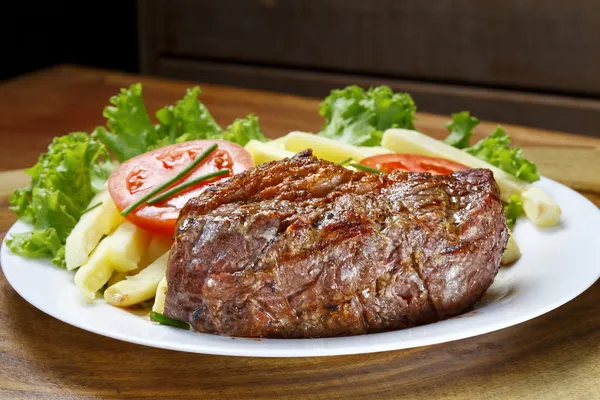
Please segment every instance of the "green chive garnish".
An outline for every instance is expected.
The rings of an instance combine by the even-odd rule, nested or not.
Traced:
[[[97,203],[95,205],[91,206],[83,211],[82,211],[81,215],[82,215],[98,207],[103,203],[101,202]]]
[[[150,314],[150,319],[161,324],[175,327],[183,329],[190,330],[190,325],[183,321],[177,320],[156,312],[152,311]]]
[[[206,174],[176,186],[165,192],[158,195],[152,199],[148,200],[148,204],[151,205],[166,199],[178,192],[189,187],[211,178],[223,175],[230,173],[230,169],[222,169],[217,171]]]
[[[356,163],[350,163],[350,167],[351,166],[359,170],[366,171],[364,172],[369,172],[377,174],[381,174],[383,172],[379,170],[371,167]]]
[[[351,161],[352,161],[353,158],[351,157],[349,157],[338,163],[340,165],[344,165]]]
[[[197,166],[212,153],[216,150],[218,146],[217,144],[213,144],[206,149],[187,166],[174,177],[165,182],[157,187],[123,210],[120,214],[124,217],[141,205],[159,193],[163,190],[184,177]]]

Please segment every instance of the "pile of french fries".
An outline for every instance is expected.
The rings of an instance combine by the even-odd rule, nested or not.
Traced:
[[[106,187],[91,200],[90,205],[101,204],[83,215],[67,239],[65,249],[65,257],[68,270],[76,270],[74,278],[75,284],[86,298],[94,300],[101,291],[108,304],[120,307],[132,306],[155,298],[159,284],[164,279],[171,242],[171,238],[153,234],[136,226],[122,217],[118,211]]]
[[[172,243],[171,238],[152,234],[124,219],[119,213],[106,187],[90,201],[90,206],[101,204],[83,215],[67,239],[65,253],[67,268],[76,271],[74,278],[75,284],[86,298],[95,299],[102,291],[106,303],[119,307],[127,307],[154,299],[153,311],[163,313],[167,284],[165,276],[170,247]],[[499,169],[469,154],[414,130],[390,129],[383,134],[382,147],[357,147],[305,132],[292,132],[281,138],[267,143],[252,140],[246,146],[256,165],[293,156],[297,152],[310,148],[315,156],[334,162],[340,162],[349,158],[356,162],[373,155],[391,153],[408,153],[445,158],[473,168],[488,168],[492,171],[500,189],[502,199],[507,200],[513,194],[519,195],[523,200],[526,217],[539,227],[550,227],[558,224],[561,212],[560,207],[549,195],[540,188],[519,180]],[[502,264],[509,264],[520,258],[521,252],[511,232],[508,244],[502,259]]]

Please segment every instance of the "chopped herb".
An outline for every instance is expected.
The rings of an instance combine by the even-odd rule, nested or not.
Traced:
[[[377,174],[381,174],[383,172],[379,170],[371,167],[356,163],[350,163],[350,167],[351,166],[359,170],[366,171],[364,172],[369,172]]]
[[[169,190],[156,196],[148,201],[148,204],[151,205],[164,200],[181,191],[189,187],[212,178],[230,173],[230,169],[222,169],[217,171],[206,174],[176,186]]]
[[[175,327],[183,329],[190,330],[190,325],[183,321],[177,320],[156,312],[152,311],[150,314],[150,319],[161,324]]]
[[[82,215],[100,206],[101,204],[102,206],[102,202],[98,202],[100,203],[96,203],[95,205],[91,206],[83,211],[82,211],[81,215]]]

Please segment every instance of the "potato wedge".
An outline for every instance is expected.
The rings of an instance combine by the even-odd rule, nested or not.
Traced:
[[[394,152],[386,148],[379,146],[368,147],[364,146],[359,146],[358,149],[363,158],[383,154],[389,154]],[[355,160],[360,162],[360,159]]]
[[[78,269],[74,278],[76,285],[86,297],[93,299],[98,291],[112,278],[115,271],[122,272],[132,271],[138,268],[138,263],[141,257],[142,252],[146,249],[150,236],[148,232],[125,220],[119,225],[115,231],[100,241],[85,264]],[[119,276],[115,276],[113,280],[117,280]]]
[[[525,209],[526,216],[536,225],[546,227],[558,223],[560,212],[560,207],[553,199],[542,190],[526,182],[522,181],[494,166],[467,153],[428,136],[417,131],[393,128],[385,131],[382,140],[382,146],[395,152],[403,152],[443,158],[474,168],[486,168],[491,170],[500,189],[502,200],[507,201],[511,195],[523,196],[524,205],[529,204]]]
[[[392,153],[390,150],[379,146],[370,147],[362,146],[354,146],[338,142],[331,139],[320,137],[310,133],[298,132],[293,132],[283,137],[267,143],[263,143],[255,140],[250,141],[245,147],[252,155],[256,165],[270,161],[279,160],[287,157],[291,157],[299,151],[311,148],[315,156],[334,162],[340,162],[349,158],[355,161],[359,161],[364,158],[374,155]]]
[[[277,147],[285,150],[285,145],[289,136],[285,135],[276,139],[274,139],[268,142],[269,145]]]
[[[162,314],[164,311],[164,306],[166,297],[167,289],[167,282],[166,277],[163,277],[158,286],[156,291],[154,305],[153,303],[152,311],[157,312]]]
[[[560,219],[561,210],[557,203],[545,192],[541,189],[537,187],[532,187],[521,194],[525,215],[537,225],[541,227],[551,227],[557,225]]]
[[[519,247],[512,233],[513,232],[509,232],[509,237],[506,248],[502,256],[501,261],[501,265],[508,265],[513,263],[518,260],[521,256],[521,252]]]
[[[94,299],[98,291],[106,284],[113,274],[114,269],[107,257],[107,250],[111,243],[103,239],[93,251],[88,261],[77,270],[74,279],[75,284],[84,296],[90,299]]]
[[[114,285],[107,288],[104,293],[104,297],[107,302],[113,306],[124,307],[134,305],[153,298],[155,296],[158,285],[161,280],[165,276],[169,254],[168,251],[147,267],[135,275],[129,276],[124,280],[119,282]]]
[[[140,270],[146,267],[152,263],[165,253],[169,251],[174,241],[170,237],[163,235],[153,235],[143,253],[142,258],[138,264]]]
[[[285,144],[287,150],[296,153],[308,149],[312,149],[314,156],[333,162],[338,163],[349,158],[355,161],[359,161],[367,156],[372,155],[375,150],[366,150],[363,148],[351,145],[327,138],[304,132],[295,131],[288,134]],[[387,152],[391,152],[385,149],[378,151]]]
[[[88,260],[91,253],[105,235],[111,234],[124,219],[118,211],[107,189],[103,189],[90,201],[90,207],[101,202],[101,205],[90,211],[82,215],[80,219],[66,240],[65,253],[66,264],[68,270],[72,270],[85,264]]]
[[[105,286],[109,287],[123,280],[128,276],[134,275],[138,273],[171,248],[172,241],[169,237],[162,235],[153,235],[146,248],[142,253],[141,259],[137,264],[137,268],[125,272],[115,271]]]
[[[114,271],[109,280],[107,281],[106,286],[109,287],[125,279],[127,276],[136,271],[124,272]]]
[[[149,232],[140,228],[128,221],[124,221],[112,234],[104,239],[110,243],[107,249],[107,259],[112,265],[115,270],[121,272],[126,272],[134,270],[138,268],[138,264],[141,259],[143,254],[147,247],[151,237]]]
[[[261,142],[257,140],[251,140],[246,144],[245,148],[251,155],[253,159],[255,166],[268,162],[273,161],[280,160],[287,157],[292,157],[295,153],[287,151],[283,148],[266,143]]]

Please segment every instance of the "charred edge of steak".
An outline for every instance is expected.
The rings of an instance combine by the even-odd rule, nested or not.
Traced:
[[[493,282],[509,237],[498,187],[490,170],[470,169],[443,176],[420,173],[396,172],[378,175],[353,171],[333,163],[318,159],[308,150],[287,159],[266,163],[218,183],[188,202],[180,214],[167,272],[168,289],[165,307],[165,315],[187,321],[199,332],[252,337],[322,337],[359,334],[407,328],[437,321],[461,314],[472,308]]]

